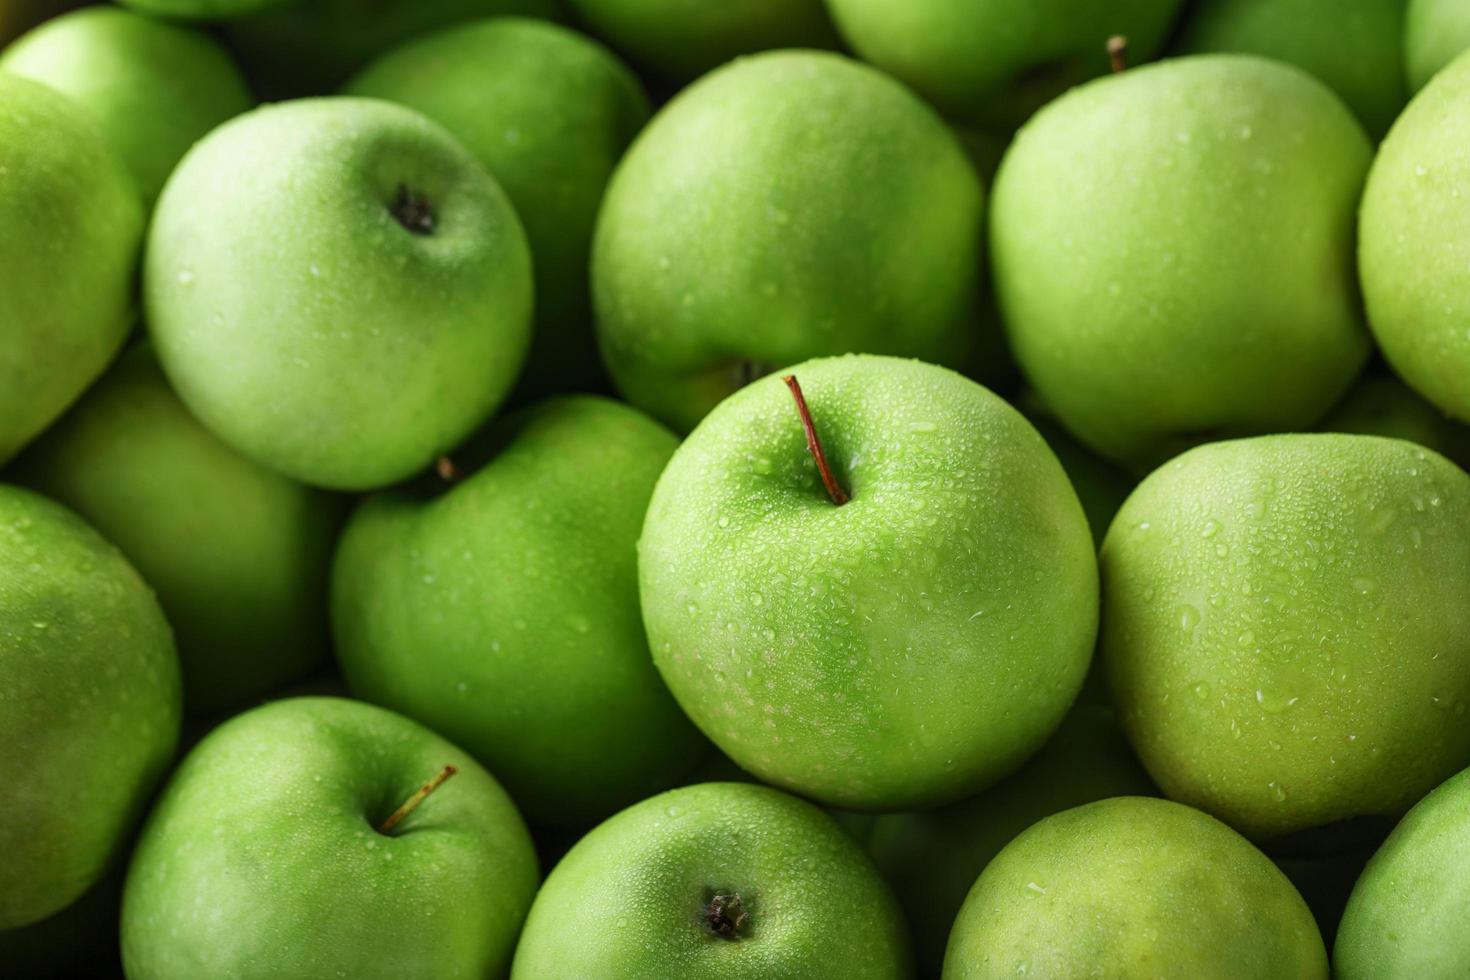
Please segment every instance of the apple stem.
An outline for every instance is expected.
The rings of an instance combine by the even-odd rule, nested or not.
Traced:
[[[379,833],[387,835],[431,794],[459,770],[453,765],[445,765],[443,769],[406,799],[377,829]]]
[[[449,455],[440,455],[437,459],[435,465],[436,473],[440,479],[447,483],[457,482],[463,474]]]
[[[1108,38],[1106,46],[1113,74],[1119,74],[1125,71],[1128,66],[1127,58],[1128,44],[1127,36],[1115,35]]]
[[[835,505],[842,506],[850,500],[849,496],[836,479],[830,467],[815,428],[811,414],[798,380],[794,375],[785,375],[782,379],[792,393],[805,434],[808,449],[815,460],[820,475],[829,497]]]

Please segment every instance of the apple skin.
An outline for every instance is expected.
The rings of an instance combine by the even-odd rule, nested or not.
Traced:
[[[1336,975],[1343,980],[1414,980],[1418,978],[1463,976],[1470,971],[1470,941],[1464,927],[1464,910],[1470,902],[1470,773],[1469,769],[1451,777],[1414,806],[1370,860],[1354,888],[1339,928],[1333,956]]]
[[[1377,435],[1410,441],[1440,453],[1464,469],[1470,465],[1470,428],[1448,418],[1396,378],[1388,377],[1369,377],[1361,380],[1318,427],[1323,431]]]
[[[93,6],[50,20],[9,46],[0,57],[0,70],[32,78],[70,96],[83,106],[133,174],[149,207],[155,200],[170,172],[192,144],[225,120],[249,109],[253,101],[243,77],[220,45],[205,34],[116,7]]]
[[[1360,311],[1351,258],[1356,204],[1371,155],[1369,142],[1348,110],[1328,88],[1298,69],[1252,56],[1202,55],[1144,66],[1078,88],[1041,111],[1012,142],[994,187],[991,238],[995,286],[1013,350],[1027,380],[1070,432],[1096,452],[1126,462],[1150,465],[1208,438],[1311,427],[1339,399],[1366,360],[1370,345]]]
[[[1077,0],[827,0],[839,32],[861,57],[898,78],[956,120],[985,127],[1015,129],[1043,105],[1070,87],[1110,70],[1106,42],[1111,35],[1125,35],[1129,42],[1129,58],[1134,64],[1151,58],[1162,45],[1181,7],[1181,0],[1115,0],[1109,3]]]
[[[333,573],[332,608],[339,663],[354,693],[420,720],[473,753],[499,777],[535,822],[583,827],[672,784],[695,764],[706,745],[675,703],[652,665],[639,611],[636,543],[650,494],[677,442],[665,429],[631,408],[607,399],[579,396],[547,401],[507,420],[489,435],[500,450],[483,466],[442,492],[395,491],[376,496],[360,507],[343,535]]]
[[[0,292],[0,331],[6,338],[0,350],[0,466],[52,422],[102,372],[124,340],[135,318],[134,284],[144,225],[142,204],[127,171],[82,110],[71,99],[35,81],[0,72],[0,173],[5,175],[6,192],[0,198],[0,264],[7,285]]]
[[[129,980],[307,977],[399,978],[504,976],[522,920],[535,893],[538,873],[529,833],[509,798],[490,774],[467,754],[416,723],[372,705],[337,698],[297,698],[268,704],[237,716],[214,730],[185,758],[151,813],[127,871],[121,927],[124,964]],[[446,764],[459,769],[386,836],[376,829],[382,821]]]
[[[1093,544],[1081,506],[1054,455],[1024,418],[995,395],[945,368],[893,358],[856,355],[808,362],[794,368],[829,458],[852,500],[839,508],[827,498],[808,450],[792,398],[778,377],[763,378],[724,401],[678,449],[653,493],[639,548],[642,610],[655,662],[685,712],[734,762],[763,780],[835,806],[863,810],[899,810],[938,804],[976,793],[1008,773],[1042,746],[1077,694],[1091,657],[1097,622],[1097,580]]]
[[[567,6],[594,33],[654,75],[679,83],[687,82],[739,56],[774,49],[799,48],[836,48],[839,42],[822,0],[723,0],[719,3],[689,3],[684,0],[568,0]]]
[[[531,249],[536,281],[536,326],[522,387],[538,394],[606,386],[593,332],[587,268],[597,211],[612,170],[651,112],[639,80],[607,50],[581,35],[553,24],[521,18],[492,18],[459,25],[413,41],[373,62],[346,85],[346,93],[391,100],[412,107],[444,126],[479,159],[503,187],[524,224]]]
[[[17,461],[11,477],[70,507],[116,544],[152,585],[175,632],[182,664],[186,708],[194,714],[215,712],[258,698],[311,669],[329,649],[325,610],[330,556],[344,509],[337,497],[298,484],[248,461],[216,439],[191,416],[168,385],[147,344],[131,348],[96,386]]]
[[[1470,201],[1463,200],[1461,190],[1470,173],[1466,150],[1470,145],[1470,59],[1455,60],[1413,99],[1379,149],[1363,196],[1359,236],[1359,264],[1363,294],[1373,334],[1394,372],[1439,409],[1461,422],[1470,422],[1470,338],[1464,326],[1470,314],[1470,271],[1456,255],[1468,245],[1464,225],[1470,218]]]
[[[983,191],[976,173],[949,128],[906,89],[875,71],[838,55],[803,51],[755,55],[718,70],[686,89],[655,116],[620,163],[605,197],[594,240],[592,275],[599,343],[613,379],[624,398],[683,433],[752,374],[812,357],[856,351],[903,355],[958,366],[974,345],[981,292]]]
[[[30,925],[62,910],[98,882],[114,862],[153,788],[172,757],[180,732],[181,702],[178,661],[169,628],[150,589],[116,549],[69,510],[34,493],[0,483],[0,701],[6,708],[0,715],[0,783],[8,788],[7,817],[0,825],[0,931]]]
[[[1459,0],[1409,0],[1406,14],[1405,45],[1409,86],[1414,93],[1422,88],[1440,71],[1470,47],[1470,10]]]
[[[1150,976],[1328,980],[1328,960],[1320,934],[1304,901],[1281,871],[1237,833],[1204,813],[1164,800],[1121,796],[1076,807],[1040,821],[1007,845],[980,876],[957,918],[945,961],[944,980],[977,980],[1026,974],[1048,977],[1098,976],[1133,977]]]
[[[910,952],[898,904],[858,844],[829,817],[810,804],[768,787],[739,783],[710,783],[669,791],[636,804],[599,825],[574,846],[548,876],[529,915],[516,952],[511,980],[562,980],[573,977],[638,978],[642,980],[765,980],[776,977],[843,980],[910,977]],[[715,895],[738,895],[748,918],[734,938],[719,937],[706,923],[706,911]],[[586,928],[588,912],[611,928]]]
[[[1156,791],[1127,742],[1111,710],[1094,704],[1074,707],[1047,745],[1020,770],[979,796],[942,808],[877,816],[862,839],[880,871],[893,887],[914,931],[921,976],[939,976],[950,931],[972,885],[991,859],[1013,838],[1043,817],[1095,800],[1124,795],[1151,795]]]
[[[210,21],[234,19],[272,9],[290,5],[296,0],[117,0],[122,4],[151,17],[189,21]]]
[[[1463,720],[1470,697],[1470,583],[1470,476],[1434,452],[1400,440],[1358,435],[1296,434],[1217,443],[1193,449],[1147,477],[1119,512],[1102,547],[1103,615],[1101,654],[1121,718],[1145,766],[1168,796],[1214,814],[1254,839],[1268,839],[1361,816],[1396,816],[1449,774],[1470,763],[1470,726]]]
[[[1273,58],[1298,66],[1324,81],[1352,108],[1372,138],[1381,140],[1408,99],[1404,44],[1406,0],[1203,0],[1191,13],[1178,50],[1185,53],[1235,52]]]
[[[532,306],[531,261],[520,223],[504,193],[479,163],[442,128],[411,109],[376,100],[339,97],[283,103],[254,110],[218,128],[188,154],[164,190],[150,232],[144,279],[148,322],[162,366],[183,400],[210,430],[246,457],[303,482],[335,489],[371,489],[407,478],[465,439],[485,421],[507,394],[525,357]],[[433,209],[432,230],[413,231],[394,216],[405,189]]]

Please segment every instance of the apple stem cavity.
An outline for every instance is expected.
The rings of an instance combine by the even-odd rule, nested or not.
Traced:
[[[1121,74],[1127,69],[1128,65],[1127,59],[1128,43],[1127,37],[1122,35],[1115,35],[1108,38],[1106,46],[1113,74]]]
[[[435,214],[430,200],[404,184],[398,184],[396,197],[390,208],[392,214],[402,227],[415,234],[422,235],[432,234],[435,229]]]
[[[445,765],[443,769],[409,796],[392,814],[379,825],[377,829],[380,834],[387,835],[431,794],[459,770],[453,765]]]
[[[750,919],[750,912],[745,908],[739,893],[714,893],[706,906],[704,914],[704,922],[711,932],[722,939],[733,940],[744,938]]]
[[[808,406],[797,378],[793,375],[785,375],[782,379],[791,391],[805,434],[808,450],[813,457],[828,495],[834,504],[840,507],[849,501],[850,497],[838,482],[828,462],[819,438]]]
[[[435,472],[440,479],[447,483],[455,483],[461,478],[462,474],[455,462],[447,455],[440,455],[437,459],[435,465]]]

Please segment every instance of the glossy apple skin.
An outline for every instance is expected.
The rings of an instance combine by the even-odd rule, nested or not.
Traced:
[[[154,202],[173,168],[195,141],[226,120],[249,109],[254,102],[243,77],[220,44],[203,33],[112,6],[93,6],[47,22],[7,47],[0,57],[0,69],[40,81],[75,99],[84,108],[131,171],[148,206]]]
[[[994,186],[991,237],[995,287],[1013,351],[1027,381],[1077,439],[1108,458],[1153,466],[1191,445],[1217,437],[1308,428],[1323,416],[1346,390],[1370,353],[1351,262],[1356,208],[1371,155],[1370,144],[1352,114],[1327,87],[1298,69],[1250,55],[1204,55],[1147,65],[1079,87],[1046,107],[1021,130],[1007,153]]]
[[[855,355],[807,362],[794,368],[837,476],[853,498],[839,508],[828,499],[816,472],[791,395],[778,376],[755,382],[721,404],[677,451],[655,489],[639,546],[643,615],[657,667],[688,715],[734,762],[768,782],[845,809],[892,810],[939,804],[981,791],[1038,750],[1075,698],[1090,659],[1096,628],[1097,579],[1092,539],[1081,507],[1055,456],[1020,414],[983,388],[943,368],[902,359]]]
[[[746,57],[703,78],[670,101],[636,140],[610,182],[593,245],[592,283],[599,342],[613,381],[626,399],[682,433],[751,376],[812,357],[855,351],[904,355],[959,366],[975,344],[982,275],[983,191],[975,171],[948,127],[910,92],[872,69],[837,55],[799,50]]]
[[[339,661],[354,693],[418,719],[466,748],[497,774],[529,817],[539,823],[584,827],[675,782],[694,764],[706,744],[678,708],[653,666],[638,610],[636,541],[653,487],[677,443],[666,429],[629,407],[601,398],[579,396],[548,401],[507,420],[490,436],[496,450],[486,463],[452,486],[424,494],[399,491],[371,498],[356,512],[340,544],[333,577],[333,619]]]
[[[494,778],[467,754],[414,722],[375,706],[337,698],[297,698],[270,703],[237,716],[214,730],[188,754],[154,807],[132,857],[125,886],[121,929],[124,966],[130,980],[349,976],[367,978],[503,976],[539,876],[530,837],[515,807]],[[459,769],[386,836],[376,827],[446,764]]]
[[[412,110],[386,102],[342,97],[272,104],[236,118],[195,146],[170,178],[152,222],[144,279],[148,324],[162,365],[184,402],[215,434],[245,456],[303,482],[335,489],[369,489],[401,480],[426,467],[477,429],[506,396],[526,356],[532,305],[531,260],[519,221],[498,183],[444,129]],[[413,231],[394,216],[405,190],[433,208],[432,229]]]
[[[1111,977],[1171,976],[1273,980],[1328,980],[1328,957],[1308,907],[1282,872],[1240,835],[1204,813],[1170,801],[1120,796],[1078,807],[1041,820],[1006,846],[980,876],[958,916],[946,956],[944,980],[977,980],[1026,974],[1049,977],[1104,975]]]
[[[6,193],[0,196],[0,264],[7,285],[0,292],[0,330],[6,338],[0,353],[0,466],[51,423],[105,368],[126,337],[135,317],[134,285],[145,219],[139,196],[123,165],[79,106],[46,85],[9,74],[0,74],[0,173],[5,174]]]
[[[1193,449],[1150,475],[1122,507],[1102,547],[1103,619],[1101,654],[1125,728],[1148,770],[1168,796],[1212,813],[1254,839],[1268,839],[1361,816],[1396,816],[1470,759],[1470,608],[1464,600],[1470,593],[1470,476],[1443,457],[1408,442],[1369,436],[1300,433],[1218,443]]]
[[[245,459],[202,428],[171,390],[147,344],[131,348],[73,409],[15,463],[13,478],[72,508],[119,547],[155,590],[175,632],[182,664],[186,709],[194,715],[221,711],[261,697],[309,671],[329,650],[325,610],[329,561],[346,506],[338,497],[301,485]]]
[[[511,980],[561,980],[572,977],[638,978],[642,980],[766,980],[777,976],[814,980],[861,980],[911,977],[910,953],[899,906],[861,848],[835,821],[810,804],[769,787],[740,783],[708,783],[665,792],[626,809],[591,831],[552,869],[533,906],[515,956]],[[749,918],[736,938],[721,938],[705,924],[706,909],[715,894],[738,895]],[[584,928],[587,909],[595,907],[609,928]]]
[[[1340,926],[1334,950],[1334,967],[1341,980],[1409,980],[1413,978],[1461,976],[1470,970],[1470,940],[1464,929],[1464,910],[1470,899],[1470,771],[1463,771],[1451,777],[1413,807],[1370,860],[1354,888]]]
[[[587,269],[596,214],[610,175],[628,145],[649,118],[650,107],[638,78],[610,52],[582,35],[548,22],[512,17],[489,18],[451,27],[405,44],[372,63],[346,84],[346,93],[391,100],[414,108],[444,126],[480,160],[506,191],[524,225],[532,252],[536,286],[536,325],[522,388],[545,393],[594,389],[606,385],[593,334]]]
[[[0,713],[0,780],[8,788],[7,817],[0,825],[0,930],[17,929],[55,914],[82,896],[120,857],[138,816],[174,753],[181,721],[179,666],[169,628],[151,590],[117,550],[69,510],[30,491],[0,483],[0,702],[6,706]]]
[[[1470,58],[1456,60],[1415,97],[1393,128],[1376,156],[1362,201],[1359,237],[1359,265],[1363,294],[1373,334],[1393,370],[1422,396],[1459,422],[1470,422],[1470,338],[1464,326],[1470,313],[1470,271],[1456,256],[1470,241],[1465,231],[1470,212],[1461,190],[1470,173],[1465,147],[1470,146]]]
[[[1470,10],[1457,0],[1409,0],[1407,8],[1405,38],[1408,80],[1412,91],[1419,91],[1439,72],[1470,47]]]

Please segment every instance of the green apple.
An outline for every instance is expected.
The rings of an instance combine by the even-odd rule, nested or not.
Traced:
[[[968,892],[991,859],[1012,839],[1041,818],[1081,804],[1114,796],[1151,794],[1155,791],[1109,709],[1094,705],[1075,707],[1043,750],[1015,774],[980,795],[946,807],[877,816],[865,839],[870,855],[894,889],[914,930],[921,974],[938,976],[949,933]]]
[[[237,19],[227,25],[227,35],[261,93],[275,99],[330,93],[370,61],[410,39],[452,25],[485,17],[506,15],[559,19],[559,0],[296,0],[286,5],[275,3],[258,15]]]
[[[1434,450],[1464,468],[1470,465],[1470,428],[1448,418],[1397,379],[1390,377],[1370,377],[1361,380],[1323,422],[1320,427],[1323,431],[1377,435],[1407,440]]]
[[[1470,772],[1457,773],[1417,803],[1371,859],[1354,888],[1341,923],[1334,951],[1335,974],[1342,980],[1411,980],[1465,976],[1470,972],[1470,937],[1465,928],[1465,909],[1470,903]]]
[[[515,955],[511,980],[560,980],[597,977],[649,980],[766,980],[778,977],[843,980],[909,977],[908,945],[897,903],[861,849],[832,819],[811,805],[770,788],[740,783],[709,783],[670,791],[641,802],[605,821],[579,841],[549,875],[533,905]]]
[[[27,34],[0,54],[0,69],[40,81],[75,99],[86,110],[135,177],[146,201],[152,204],[175,165],[193,143],[227,119],[249,109],[253,100],[242,76],[218,42],[204,34],[116,7],[94,6],[54,19]]]
[[[836,48],[838,41],[822,0],[723,0],[717,3],[691,3],[686,0],[567,0],[567,5],[588,28],[650,72],[676,82],[686,82],[741,55],[779,48]]]
[[[1119,460],[1151,464],[1208,438],[1310,427],[1335,404],[1366,360],[1371,345],[1361,317],[1352,260],[1356,206],[1371,154],[1369,142],[1347,108],[1325,86],[1296,68],[1252,56],[1201,55],[1138,68],[1080,87],[1050,105],[1023,128],[1007,153],[994,188],[991,236],[995,285],[1012,347],[1026,378],[1069,431],[1097,452]]]
[[[1131,61],[1150,59],[1160,48],[1182,4],[1176,0],[986,0],[826,0],[840,33],[861,57],[906,83],[953,118],[986,126],[1014,128],[1065,89],[1109,70],[1108,39],[1114,35],[1126,36]]]
[[[407,478],[459,443],[483,423],[507,394],[526,355],[532,304],[531,261],[520,223],[501,189],[472,155],[439,126],[411,109],[376,100],[336,97],[268,105],[232,120],[191,149],[165,188],[151,227],[144,278],[147,319],[163,367],[185,403],[218,437],[249,458],[304,482],[336,489],[369,489]]]
[[[417,724],[381,708],[337,698],[300,698],[271,703],[237,716],[214,730],[184,760],[150,815],[127,872],[121,926],[124,963],[129,980],[318,978],[503,977],[539,877],[530,837],[515,807],[493,777],[461,750]]]
[[[804,435],[803,420],[782,378],[768,377],[730,397],[679,447],[653,493],[639,548],[642,611],[656,665],[688,716],[735,762],[758,778],[838,807],[893,811],[938,804],[976,793],[1014,769],[1043,745],[1077,694],[1091,656],[1098,619],[1095,551],[1083,511],[1055,456],[1023,417],[994,394],[947,369],[890,357],[852,356],[812,361],[792,368],[837,487],[852,499],[839,506],[828,497]]]
[[[1209,815],[1166,800],[1122,797],[1090,803],[1046,818],[1025,831],[998,854],[975,883],[955,923],[945,961],[944,980],[970,980],[1028,975],[1047,977],[1155,977],[1308,980],[1328,980],[1328,957],[1311,913],[1288,879],[1245,839]]]
[[[347,93],[391,100],[416,108],[451,131],[501,183],[523,221],[534,259],[537,322],[523,386],[549,392],[601,387],[602,368],[593,336],[587,271],[595,217],[612,170],[649,115],[649,104],[636,77],[609,52],[583,36],[553,24],[518,18],[497,18],[456,26],[411,42],[377,60],[347,84]]]
[[[873,70],[834,54],[782,51],[746,58],[707,76],[674,98],[639,137],[613,176],[595,232],[592,277],[600,345],[614,380],[626,399],[681,431],[689,431],[707,411],[752,376],[811,357],[856,351],[907,355],[958,366],[973,345],[981,289],[983,189],[953,133],[910,92]]]
[[[1168,796],[1212,813],[1253,838],[1266,839],[1361,816],[1395,816],[1470,759],[1470,622],[1469,475],[1434,452],[1400,440],[1358,435],[1296,434],[1214,443],[1190,451],[1148,476],[1120,510],[1102,547],[1103,619],[1101,650],[1121,718],[1144,764]]]
[[[1459,0],[1408,0],[1405,34],[1405,49],[1409,87],[1416,92],[1428,83],[1432,77],[1470,47],[1470,8]]]
[[[217,711],[260,697],[309,670],[329,650],[325,613],[328,565],[341,509],[338,500],[249,462],[213,437],[191,416],[170,389],[147,344],[134,348],[55,426],[20,458],[12,477],[69,506],[115,543],[153,586],[175,632],[182,664],[186,707],[195,714]]]
[[[1392,368],[1408,384],[1444,412],[1462,422],[1470,422],[1470,335],[1465,326],[1470,310],[1470,269],[1458,254],[1470,245],[1465,225],[1470,219],[1470,202],[1461,191],[1470,174],[1470,56],[1454,62],[1414,98],[1384,142],[1373,165],[1362,203],[1359,236],[1359,261],[1362,289],[1373,334]]]
[[[198,21],[224,20],[241,17],[305,0],[117,0],[149,16],[172,19]]]
[[[30,925],[62,910],[99,881],[119,854],[152,789],[172,757],[179,734],[181,709],[179,668],[169,628],[150,589],[116,549],[69,510],[27,490],[0,484],[0,705],[0,785],[7,787],[6,819],[0,821],[0,931]]]
[[[421,721],[467,749],[497,774],[529,817],[539,823],[584,826],[672,784],[699,759],[704,743],[673,701],[653,666],[639,613],[636,542],[653,487],[677,443],[665,429],[623,404],[579,395],[545,402],[508,420],[490,435],[500,449],[484,466],[437,495],[398,490],[372,498],[357,511],[342,538],[332,578],[332,614],[339,662],[354,693]]]
[[[133,295],[144,221],[142,203],[124,166],[77,104],[43,84],[0,72],[0,174],[5,190],[0,196],[0,268],[4,275],[0,306],[0,466],[53,421],[104,370],[131,328],[135,315]]]
[[[1237,52],[1278,59],[1305,69],[1329,85],[1351,107],[1372,137],[1382,138],[1407,100],[1404,42],[1406,0],[1203,0],[1191,14],[1179,49],[1189,53]]]

